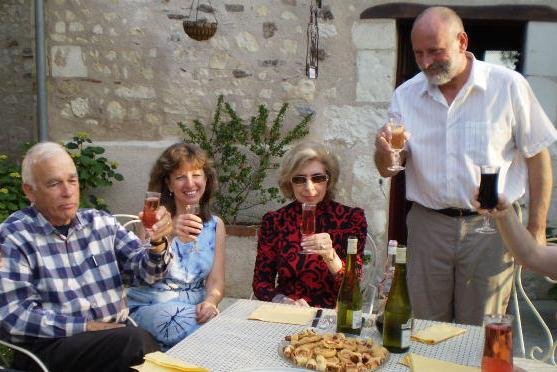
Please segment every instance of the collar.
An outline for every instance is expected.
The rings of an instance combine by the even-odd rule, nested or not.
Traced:
[[[58,231],[33,204],[31,207],[31,216],[36,219],[37,226],[39,230],[41,230],[43,234],[48,235],[53,233],[59,235]],[[83,225],[82,219],[79,214],[79,209],[74,219],[70,223],[70,231],[73,229],[80,229]]]
[[[488,71],[484,62],[476,59],[473,53],[465,51],[467,59],[471,61],[472,65],[469,77],[467,81],[461,89],[462,90],[471,89],[475,87],[484,91],[487,89]],[[437,85],[431,84],[423,72],[420,72],[421,85],[420,94],[421,96],[427,94],[433,97],[437,95],[440,91]]]

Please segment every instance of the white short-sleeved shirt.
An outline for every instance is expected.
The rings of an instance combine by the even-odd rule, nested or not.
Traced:
[[[437,86],[429,84],[424,74],[420,73],[397,88],[393,95],[390,111],[400,116],[411,135],[407,145],[409,151],[406,166],[406,197],[434,210],[451,207],[472,208],[470,201],[474,190],[480,183],[480,165],[497,165],[501,167],[499,177],[498,192],[505,195],[508,200],[513,201],[524,195],[528,173],[525,159],[535,155],[557,140],[557,132],[538,102],[525,78],[518,73],[507,68],[477,60],[470,54],[473,61],[470,77],[450,106]]]

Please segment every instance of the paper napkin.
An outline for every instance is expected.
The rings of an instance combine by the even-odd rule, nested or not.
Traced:
[[[209,369],[186,363],[176,358],[160,352],[155,352],[144,355],[145,362],[141,366],[131,367],[140,372],[210,372]]]
[[[460,328],[447,324],[437,324],[421,330],[414,333],[411,337],[413,340],[429,344],[436,344],[447,339],[457,336],[465,332],[465,328]]]
[[[461,365],[445,361],[429,358],[418,354],[410,353],[400,362],[403,364],[409,366],[412,372],[444,372],[448,371],[455,372],[479,372],[480,368]]]
[[[301,307],[292,305],[274,304],[265,304],[260,306],[249,315],[248,319],[253,320],[257,320],[269,322],[302,325],[308,325],[315,316],[317,309],[308,307]]]

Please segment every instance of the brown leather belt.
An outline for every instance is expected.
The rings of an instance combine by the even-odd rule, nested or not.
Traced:
[[[438,210],[433,209],[433,211],[437,212],[450,217],[460,217],[475,216],[479,214],[476,211],[468,209],[452,208],[446,208],[444,209],[436,209]]]

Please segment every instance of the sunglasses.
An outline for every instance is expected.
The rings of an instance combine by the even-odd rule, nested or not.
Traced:
[[[329,176],[326,174],[314,174],[310,176],[309,177],[309,178],[313,184],[323,183],[329,180]],[[297,185],[306,184],[308,180],[308,177],[303,175],[292,176],[291,181],[292,183]]]

